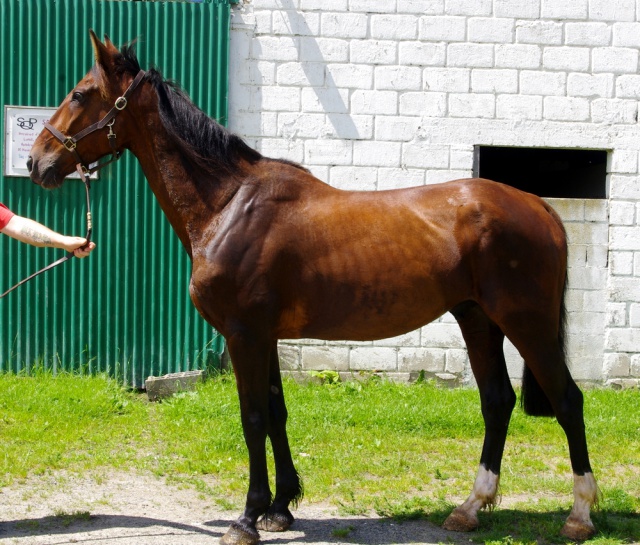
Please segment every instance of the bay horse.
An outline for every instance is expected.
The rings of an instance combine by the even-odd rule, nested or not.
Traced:
[[[295,521],[288,507],[302,497],[302,483],[292,461],[286,430],[287,415],[278,360],[277,340],[302,338],[366,341],[396,336],[421,327],[450,310],[460,326],[479,391],[486,432],[478,471],[470,497],[445,520],[446,529],[468,531],[478,527],[477,511],[496,502],[502,456],[510,417],[516,402],[502,351],[505,335],[515,346],[525,361],[522,395],[524,411],[535,416],[555,416],[567,436],[574,479],[574,504],[561,533],[574,540],[583,540],[596,533],[589,514],[599,492],[590,466],[585,433],[582,395],[566,365],[564,341],[567,244],[565,231],[558,215],[542,198],[484,179],[457,180],[437,185],[387,191],[342,191],[321,182],[297,163],[264,157],[195,106],[177,84],[166,81],[156,69],[142,71],[131,43],[119,49],[106,37],[101,41],[90,31],[96,64],[66,97],[34,144],[27,164],[33,181],[45,188],[55,188],[76,168],[128,149],[136,156],[155,195],[192,262],[190,297],[201,315],[226,338],[237,383],[243,431],[249,455],[250,478],[244,511],[220,540],[225,545],[257,544],[260,530],[284,531]],[[268,486],[266,438],[272,443],[276,474],[275,497]]]

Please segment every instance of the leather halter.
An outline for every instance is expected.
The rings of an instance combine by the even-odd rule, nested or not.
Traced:
[[[85,185],[87,212],[87,231],[86,240],[88,245],[91,239],[92,231],[92,216],[90,208],[90,177],[92,173],[119,159],[122,153],[117,151],[116,142],[116,135],[113,129],[116,116],[126,108],[130,96],[145,76],[145,72],[141,69],[132,82],[121,97],[117,98],[112,108],[102,119],[79,132],[70,138],[66,136],[47,121],[45,127],[66,149],[74,154],[77,160],[76,169]],[[110,128],[107,136],[112,152],[112,159],[98,164],[90,168],[81,158],[76,148],[77,142],[92,133],[106,127]],[[4,297],[18,287],[39,275],[74,257],[74,252],[68,252],[66,255],[22,280],[0,295],[0,299]]]
[[[116,145],[116,135],[112,128],[117,114],[126,108],[130,96],[137,87],[145,75],[144,71],[140,70],[123,95],[116,99],[114,105],[111,109],[102,119],[79,132],[70,138],[54,127],[48,122],[45,123],[45,127],[68,151],[73,153],[77,160],[76,169],[83,180],[88,180],[90,175],[120,158],[122,152],[118,152]],[[77,150],[77,143],[83,138],[106,127],[110,128],[107,136],[111,149],[112,155],[111,159],[102,163],[97,164],[91,168],[82,160]]]

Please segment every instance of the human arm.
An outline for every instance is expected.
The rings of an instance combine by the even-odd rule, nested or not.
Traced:
[[[65,250],[69,252],[73,252],[76,257],[82,258],[88,256],[91,251],[95,248],[95,244],[91,242],[87,245],[86,239],[81,237],[67,236],[60,234],[33,220],[20,216],[14,215],[0,232],[22,242],[39,247],[53,247]]]

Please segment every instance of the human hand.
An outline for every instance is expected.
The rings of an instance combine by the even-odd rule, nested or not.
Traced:
[[[64,246],[67,251],[74,253],[75,257],[84,258],[88,256],[93,250],[96,246],[94,242],[87,243],[86,238],[78,237],[65,237],[65,244]]]

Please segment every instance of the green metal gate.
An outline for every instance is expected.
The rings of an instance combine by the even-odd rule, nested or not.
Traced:
[[[152,194],[134,156],[126,153],[121,161],[103,170],[91,189],[96,249],[88,259],[71,261],[39,277],[0,300],[0,371],[28,371],[34,366],[50,369],[111,373],[128,385],[141,386],[147,376],[197,369],[217,364],[225,342],[195,311],[188,296],[190,261]],[[180,3],[67,0],[0,0],[0,101],[2,105],[57,106],[94,62],[88,32],[91,27],[100,36],[106,33],[116,45],[138,38],[137,49],[142,68],[156,64],[166,77],[178,81],[205,112],[225,123],[227,100],[227,79],[230,0],[214,0],[204,3]],[[27,216],[65,234],[83,235],[85,207],[81,182],[69,180],[60,190],[44,191],[25,178],[1,177],[0,199],[18,214]],[[0,291],[64,254],[60,250],[34,248],[0,236]]]

